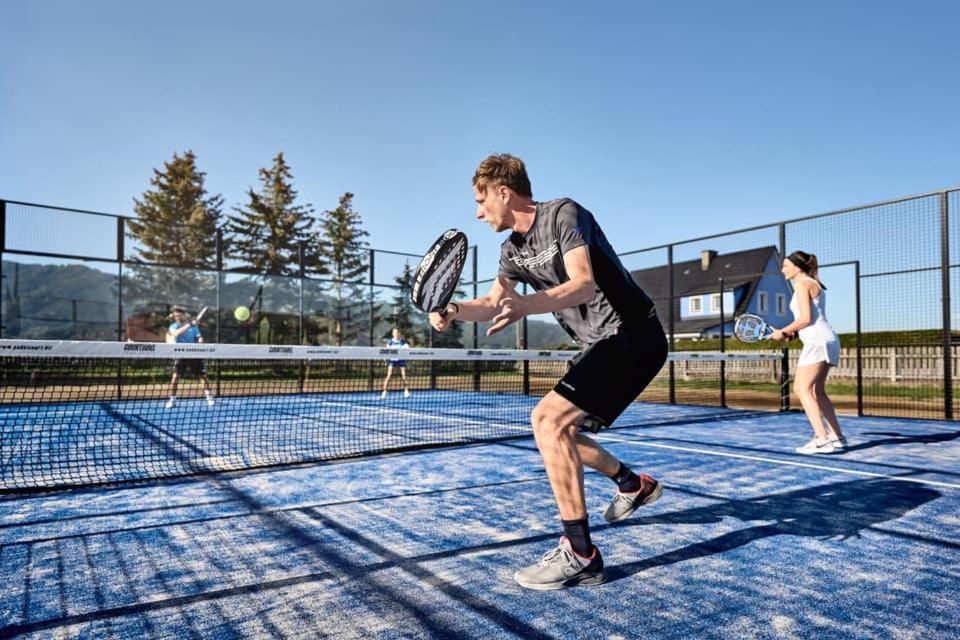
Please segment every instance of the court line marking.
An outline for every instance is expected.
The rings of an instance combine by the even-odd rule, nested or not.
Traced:
[[[604,441],[621,443],[631,445],[696,453],[713,456],[740,459],[821,470],[868,477],[895,480],[914,483],[956,489],[960,489],[960,484],[956,484],[923,479],[841,468],[831,466],[741,454],[728,453],[702,449],[624,439],[598,435],[595,439]],[[867,461],[860,464],[871,464]]]

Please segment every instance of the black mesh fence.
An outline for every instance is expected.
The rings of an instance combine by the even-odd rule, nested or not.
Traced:
[[[842,340],[840,364],[831,371],[827,388],[840,410],[868,415],[955,419],[957,401],[954,329],[960,322],[960,190],[948,190],[857,207],[624,253],[622,261],[654,299],[674,351],[740,351],[780,345],[742,345],[731,338],[735,316],[756,312],[776,327],[790,323],[792,289],[779,272],[783,257],[798,249],[818,256],[821,279],[827,287],[827,316]],[[456,332],[440,335],[430,330],[424,316],[405,304],[407,284],[420,255],[355,247],[362,266],[347,278],[333,278],[295,260],[280,274],[255,273],[219,251],[204,269],[144,263],[125,217],[0,200],[2,267],[0,338],[161,341],[174,304],[187,306],[194,313],[205,305],[214,309],[201,326],[206,340],[234,344],[320,344],[350,346],[382,345],[395,325],[416,346],[484,348],[569,348],[573,343],[549,317],[530,319],[496,336],[487,336],[485,324],[460,326]],[[472,249],[459,291],[467,297],[487,291],[491,278],[477,274],[476,247]],[[794,340],[782,351],[781,384],[794,371],[801,344]],[[676,401],[681,393],[681,373],[668,368],[667,401]],[[782,407],[800,406],[783,383]],[[729,390],[723,382],[717,396],[723,405]],[[239,307],[250,309],[249,318],[235,315]]]

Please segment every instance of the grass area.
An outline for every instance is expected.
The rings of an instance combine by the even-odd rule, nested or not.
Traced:
[[[943,399],[943,391],[941,386],[919,386],[913,387],[901,385],[871,385],[864,383],[863,397],[900,398],[915,400],[930,400]],[[729,390],[750,390],[765,394],[778,394],[781,386],[777,383],[734,380],[728,380],[725,387]],[[700,389],[719,392],[720,384],[718,380],[677,380],[675,382],[675,389],[692,390]],[[840,383],[832,384],[828,383],[826,389],[828,394],[838,395],[857,395],[857,385]],[[650,386],[660,389],[666,389],[670,386],[668,380],[657,380]]]

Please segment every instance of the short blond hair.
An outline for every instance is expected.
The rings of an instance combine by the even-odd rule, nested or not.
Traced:
[[[483,191],[492,186],[507,186],[519,195],[532,198],[532,190],[524,163],[521,159],[509,154],[493,154],[483,160],[477,168],[473,177],[472,183],[478,190]]]

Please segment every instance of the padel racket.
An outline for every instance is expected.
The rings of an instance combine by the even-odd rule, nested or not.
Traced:
[[[208,311],[209,307],[205,306],[201,310],[197,315],[194,321],[198,325],[207,311]]]
[[[769,339],[775,330],[767,324],[761,317],[753,314],[743,314],[736,319],[734,327],[734,333],[737,339],[745,343],[752,343]]]
[[[468,246],[467,236],[457,229],[450,229],[438,238],[423,257],[414,275],[411,293],[411,300],[418,309],[428,313],[437,312],[443,317],[447,317],[446,308],[459,284],[461,274],[465,265]]]

